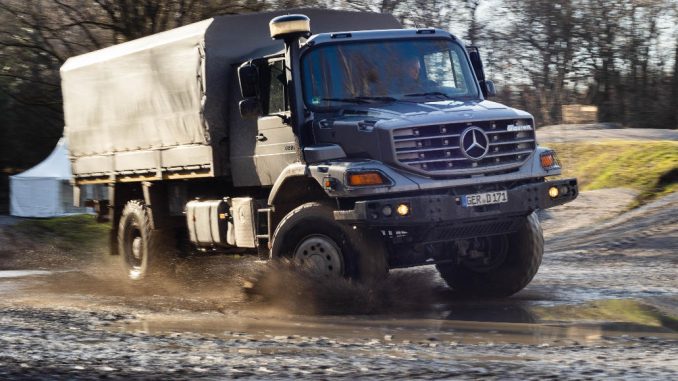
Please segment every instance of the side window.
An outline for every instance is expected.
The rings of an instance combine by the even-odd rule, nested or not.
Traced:
[[[424,56],[427,78],[436,82],[442,86],[452,88],[457,88],[461,90],[465,90],[465,83],[460,64],[460,60],[456,52],[450,51],[440,51]]]
[[[264,63],[266,67],[260,71],[262,90],[262,106],[264,114],[270,114],[283,112],[289,109],[286,94],[285,85],[286,81],[284,69],[284,60],[277,60]]]
[[[427,79],[434,81],[443,86],[450,87],[456,87],[453,72],[449,58],[447,57],[448,51],[438,52],[424,56],[424,61],[426,69]]]

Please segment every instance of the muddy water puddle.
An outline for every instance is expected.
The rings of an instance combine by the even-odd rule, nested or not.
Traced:
[[[112,330],[122,332],[169,335],[207,335],[230,339],[243,339],[268,340],[276,342],[325,341],[331,344],[335,341],[374,340],[384,343],[438,343],[446,345],[463,344],[515,344],[559,346],[564,345],[593,345],[611,337],[632,336],[638,337],[649,336],[678,340],[678,333],[661,325],[656,326],[633,323],[598,321],[579,322],[545,321],[538,323],[513,323],[431,319],[423,317],[359,316],[325,317],[291,316],[229,316],[211,313],[201,315],[189,314],[169,316],[165,314],[139,315],[136,320],[117,322],[107,328]]]
[[[652,336],[678,341],[678,315],[659,310],[632,286],[626,290],[632,299],[610,292],[617,285],[615,281],[607,281],[587,293],[584,278],[571,276],[570,269],[558,261],[545,264],[544,271],[529,288],[511,298],[499,300],[472,300],[456,295],[445,286],[432,268],[393,272],[384,284],[366,288],[346,282],[321,282],[281,270],[258,272],[263,266],[249,259],[220,265],[208,261],[210,274],[200,277],[200,273],[187,270],[184,278],[145,286],[132,285],[96,271],[73,271],[54,273],[42,271],[0,271],[0,294],[16,303],[44,308],[75,308],[85,310],[112,310],[131,315],[134,319],[105,323],[102,328],[110,331],[155,335],[215,336],[226,340],[265,341],[284,351],[284,343],[344,342],[417,343],[428,345],[482,344],[571,345],[595,346],[610,337],[635,336]],[[242,286],[254,277],[254,293]],[[668,295],[674,295],[672,287],[664,282],[669,289]],[[666,303],[674,306],[678,304],[673,298]]]
[[[360,338],[420,341],[433,334],[436,340],[451,342],[506,342],[545,343],[594,341],[608,335],[637,334],[676,334],[678,330],[678,316],[675,312],[656,308],[654,303],[643,298],[629,299],[599,295],[593,299],[574,297],[561,289],[549,292],[543,287],[531,287],[511,298],[499,300],[470,300],[457,296],[435,279],[435,273],[421,269],[415,272],[395,272],[384,287],[363,289],[350,284],[323,285],[302,283],[290,284],[286,277],[269,281],[268,288],[276,290],[286,284],[286,294],[266,293],[251,298],[242,288],[242,279],[217,279],[201,282],[169,282],[141,289],[109,278],[100,278],[78,271],[53,273],[45,271],[0,271],[0,292],[19,303],[40,306],[123,310],[136,316],[135,320],[116,323],[111,329],[155,333],[190,332],[200,334],[223,335],[227,332],[243,332],[249,335],[295,336]],[[672,298],[666,304],[675,306],[678,302]],[[11,291],[21,288],[21,292],[13,296]]]
[[[49,275],[53,273],[51,271],[33,270],[5,270],[0,272],[0,279],[7,278],[17,278],[31,276],[38,276]]]
[[[45,277],[54,273],[52,271],[34,270],[0,270],[0,296],[15,293],[31,283],[31,278],[38,277]]]
[[[469,300],[456,295],[440,285],[425,270],[412,273],[394,273],[385,288],[359,289],[350,284],[326,286],[315,284],[311,290],[303,283],[287,284],[287,294],[262,294],[279,299],[244,298],[220,305],[216,310],[184,311],[175,309],[173,313],[140,313],[135,320],[116,323],[111,329],[127,332],[141,332],[151,334],[197,334],[233,338],[241,337],[285,342],[312,338],[324,340],[375,340],[385,343],[389,342],[486,344],[491,343],[507,343],[533,345],[563,345],[578,344],[587,345],[603,341],[608,337],[635,336],[657,336],[678,341],[678,315],[657,308],[643,299],[604,299],[590,301],[566,298],[559,300],[553,294],[529,290],[512,298],[497,300]],[[403,288],[403,284],[419,284],[408,292]],[[273,281],[272,287],[278,289],[282,284]],[[314,305],[300,307],[300,303]],[[669,300],[670,305],[676,304],[674,300]],[[348,314],[344,311],[360,311]],[[367,307],[361,303],[374,304]]]

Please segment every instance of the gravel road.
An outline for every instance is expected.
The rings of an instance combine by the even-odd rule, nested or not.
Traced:
[[[0,217],[0,379],[58,380],[63,379],[295,379],[362,378],[531,380],[562,379],[677,380],[678,372],[678,192],[628,212],[636,193],[621,188],[582,192],[575,202],[539,213],[546,240],[546,252],[539,272],[528,288],[510,298],[499,300],[469,300],[447,289],[433,267],[394,271],[384,284],[367,288],[344,282],[315,282],[285,268],[276,268],[247,256],[195,258],[181,263],[174,278],[142,287],[121,281],[103,248],[86,258],[76,257],[54,245],[40,244],[13,229],[16,219]],[[678,140],[677,131],[613,129],[582,125],[546,127],[537,131],[542,142],[597,139],[639,139]]]
[[[123,284],[112,276],[105,261],[67,268],[0,271],[0,379],[81,379],[292,378],[522,379],[633,379],[674,380],[678,375],[678,283],[676,277],[678,234],[678,193],[627,213],[618,212],[634,195],[624,190],[584,192],[575,203],[541,214],[547,240],[547,253],[537,278],[522,292],[505,300],[476,301],[460,298],[444,287],[432,268],[394,271],[385,288],[376,290],[321,286],[315,289],[289,284],[284,291],[293,295],[284,301],[254,300],[241,290],[244,280],[267,271],[267,264],[248,258],[205,257],[199,265],[187,263],[184,279],[141,289]],[[339,316],[325,313],[329,306],[357,313]],[[583,222],[569,215],[583,209],[588,211]],[[23,253],[35,256],[34,248]]]

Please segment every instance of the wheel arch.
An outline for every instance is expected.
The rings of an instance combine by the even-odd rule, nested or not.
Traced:
[[[388,252],[378,232],[371,231],[366,229],[356,229],[343,225],[334,219],[332,207],[322,202],[312,201],[300,205],[284,217],[272,236],[271,259],[288,258],[296,262],[295,248],[306,239],[318,236],[324,236],[331,245],[336,245],[341,256],[342,270],[340,275],[352,279],[363,281],[381,280],[388,272]],[[335,264],[336,262],[328,257],[331,263]]]
[[[269,195],[268,204],[273,207],[271,226],[271,233],[275,230],[278,224],[286,214],[302,204],[315,201],[330,201],[329,197],[316,180],[308,175],[308,171],[307,166],[301,163],[294,163],[285,168],[274,184]]]

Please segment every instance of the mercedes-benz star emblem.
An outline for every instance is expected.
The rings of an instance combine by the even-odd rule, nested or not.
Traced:
[[[462,132],[460,139],[460,147],[464,155],[468,158],[475,161],[481,160],[488,152],[489,148],[489,140],[484,131],[480,127],[472,126]]]

